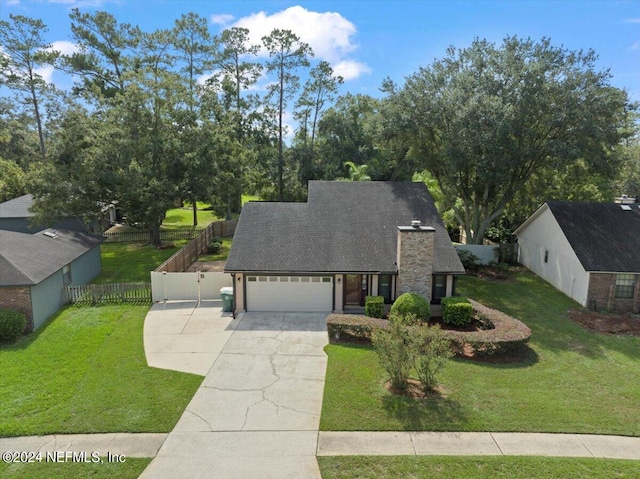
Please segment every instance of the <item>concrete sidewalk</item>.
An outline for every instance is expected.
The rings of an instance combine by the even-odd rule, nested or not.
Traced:
[[[319,432],[317,456],[368,455],[487,455],[580,457],[612,458],[640,460],[640,437],[570,434],[527,433],[455,432]]]

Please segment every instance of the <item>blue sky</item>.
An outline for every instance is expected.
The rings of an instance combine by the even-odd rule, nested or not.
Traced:
[[[146,31],[170,27],[182,13],[195,12],[209,20],[211,33],[219,33],[225,27],[239,25],[248,27],[258,38],[275,27],[291,29],[312,46],[318,59],[327,60],[346,79],[342,92],[362,93],[378,96],[381,82],[386,76],[401,84],[404,78],[436,59],[443,57],[448,46],[467,47],[476,36],[498,43],[507,35],[536,38],[549,37],[554,45],[574,50],[593,48],[599,55],[598,67],[611,69],[613,85],[627,90],[633,100],[640,101],[640,0],[584,1],[430,1],[426,0],[258,1],[98,0],[0,0],[0,18],[8,19],[9,14],[19,14],[42,19],[49,27],[48,40],[52,42],[71,42],[69,12],[74,6],[86,11],[107,10],[120,21],[136,24]],[[66,83],[59,72],[49,77],[62,87]],[[59,49],[73,48],[70,43],[55,43]]]

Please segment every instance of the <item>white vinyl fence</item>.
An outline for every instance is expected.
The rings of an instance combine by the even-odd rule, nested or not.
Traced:
[[[233,285],[231,274],[220,272],[195,272],[191,273],[183,272],[174,273],[160,272],[151,272],[151,287],[152,301],[155,302],[171,300],[205,300],[220,299],[219,292],[222,287]]]
[[[497,261],[498,257],[498,247],[495,245],[454,245],[456,250],[465,250],[470,252],[479,258],[481,264],[486,265],[493,261]]]

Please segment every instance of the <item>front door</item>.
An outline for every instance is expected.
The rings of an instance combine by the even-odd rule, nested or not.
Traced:
[[[345,305],[358,306],[363,306],[365,297],[367,292],[367,275],[351,274],[347,274],[345,282],[345,292],[344,296],[345,300]]]

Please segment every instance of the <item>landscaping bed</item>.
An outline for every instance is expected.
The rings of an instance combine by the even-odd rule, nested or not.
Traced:
[[[459,328],[445,324],[441,318],[432,318],[429,322],[430,326],[440,326],[446,338],[451,339],[455,354],[470,359],[490,360],[499,361],[503,356],[506,363],[524,359],[523,354],[527,353],[523,346],[529,340],[532,330],[520,321],[506,314],[483,305],[475,301],[469,300],[473,308],[473,320],[470,325]],[[363,315],[343,314],[332,314],[327,317],[327,326],[330,343],[342,343],[371,344],[371,333],[375,328],[388,329],[388,321],[384,319],[371,318]]]
[[[569,318],[576,323],[589,330],[602,333],[629,335],[640,336],[640,315],[634,315],[630,313],[612,313],[598,312],[585,310],[571,309],[568,313]]]

